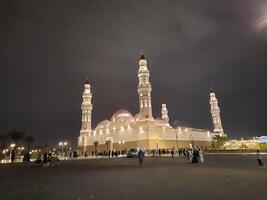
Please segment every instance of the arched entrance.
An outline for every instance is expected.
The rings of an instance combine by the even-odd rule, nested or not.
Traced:
[[[106,148],[107,152],[110,151],[114,150],[113,149],[113,139],[111,137],[107,137],[105,140]]]
[[[99,142],[97,141],[95,141],[94,144],[94,152],[96,156],[98,153],[98,146]]]

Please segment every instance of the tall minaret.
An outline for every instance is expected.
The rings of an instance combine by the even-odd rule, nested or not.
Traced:
[[[162,108],[161,112],[162,114],[162,119],[169,123],[168,110],[166,104],[162,104]]]
[[[147,67],[147,61],[144,56],[145,55],[142,55],[139,61],[138,79],[139,79],[138,89],[139,99],[140,119],[140,120],[149,119],[153,119],[152,111],[151,98],[151,93],[152,89],[151,85],[149,81],[149,77],[150,75],[149,71]]]
[[[214,128],[214,132],[218,133],[223,134],[224,131],[223,131],[221,119],[220,114],[220,109],[218,105],[218,101],[214,92],[212,90],[210,93],[210,104],[211,108],[210,110],[212,117]]]
[[[93,106],[92,105],[91,100],[92,96],[90,88],[91,88],[90,84],[89,84],[88,80],[87,80],[84,85],[84,90],[82,96],[83,100],[81,105],[82,115],[82,120],[81,131],[91,131],[91,114]]]
[[[92,95],[90,89],[91,87],[88,81],[89,80],[87,80],[84,85],[84,90],[82,96],[83,100],[81,105],[82,115],[82,120],[80,134],[79,140],[78,142],[78,146],[82,147],[85,153],[86,147],[88,144],[88,137],[92,130],[91,129],[91,114],[93,106],[91,102]]]

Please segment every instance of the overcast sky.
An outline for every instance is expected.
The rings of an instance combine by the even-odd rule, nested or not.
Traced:
[[[159,117],[163,101],[167,104],[171,121],[178,120],[192,127],[212,129],[212,123],[209,108],[209,87],[213,87],[219,100],[223,127],[230,138],[245,138],[267,134],[267,77],[267,31],[265,27],[264,16],[267,20],[267,1],[247,0],[200,0],[168,1],[164,0],[138,1],[134,0],[106,1],[99,0],[93,1],[33,0],[1,1],[0,6],[0,132],[5,133],[15,128],[25,130],[40,143],[55,143],[62,139],[68,139],[75,143],[79,134],[81,119],[80,107],[83,84],[88,76],[92,88],[94,109],[92,114],[93,128],[104,119],[110,119],[113,113],[120,108],[128,109],[133,115],[138,112],[137,75],[139,57],[142,48],[148,61],[148,65],[151,75],[153,116]]]

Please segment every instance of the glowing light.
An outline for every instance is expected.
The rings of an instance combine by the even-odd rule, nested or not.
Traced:
[[[9,146],[12,148],[13,148],[17,145],[13,143]]]

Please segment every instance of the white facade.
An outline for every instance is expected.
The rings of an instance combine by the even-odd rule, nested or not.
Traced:
[[[92,95],[90,91],[90,85],[86,82],[83,95],[82,112],[83,120],[87,118],[87,121],[82,121],[82,126],[78,140],[78,148],[84,151],[96,151],[96,146],[100,147],[101,150],[122,149],[127,149],[139,146],[147,149],[181,147],[189,147],[189,145],[201,145],[206,146],[210,145],[215,134],[207,130],[190,128],[191,127],[180,127],[174,128],[170,126],[168,112],[166,104],[162,104],[161,116],[155,119],[152,112],[152,99],[151,95],[152,87],[149,78],[150,74],[147,65],[147,61],[143,55],[142,55],[139,61],[139,65],[138,76],[139,82],[137,87],[137,91],[139,96],[139,113],[133,116],[129,111],[122,109],[114,113],[111,119],[107,119],[100,122],[94,130],[91,130],[91,114],[92,108],[91,99]],[[214,109],[210,110],[214,113]]]

